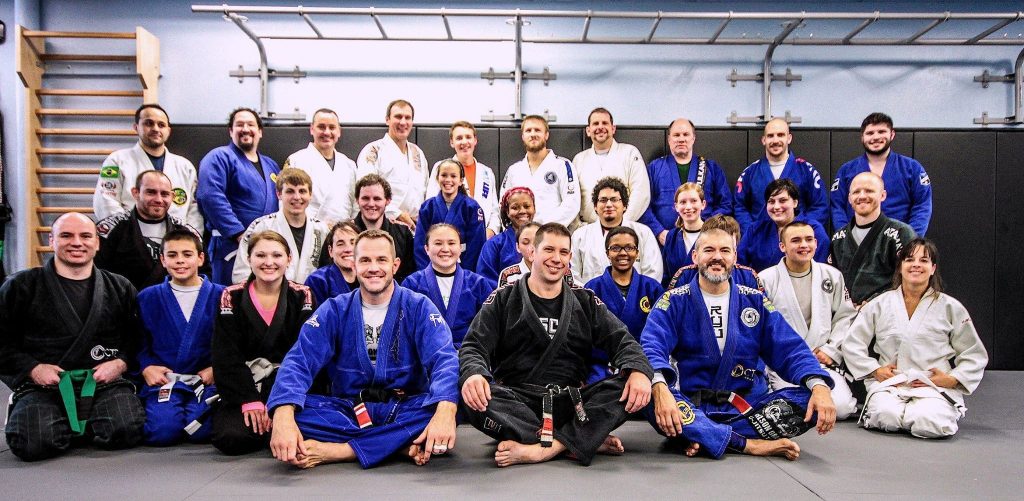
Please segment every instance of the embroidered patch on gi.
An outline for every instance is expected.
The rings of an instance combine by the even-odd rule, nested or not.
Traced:
[[[681,421],[683,425],[688,425],[692,423],[695,419],[695,415],[691,407],[685,402],[681,401],[676,402],[681,414]]]
[[[763,306],[767,312],[772,312],[776,311],[776,309],[774,305],[771,301],[767,296],[763,296]]]
[[[271,173],[270,178],[273,183],[276,183],[278,178],[277,173]]]
[[[173,189],[173,195],[172,200],[175,205],[182,206],[187,202],[187,194],[184,189],[179,187]]]
[[[555,184],[557,180],[557,175],[553,172],[548,171],[550,172],[545,173],[544,178],[545,182],[548,184]]]
[[[433,313],[429,315],[429,319],[432,323],[435,326],[439,325],[443,323],[443,317],[439,314]]]
[[[102,186],[105,190],[110,191],[114,191],[116,187],[116,183],[115,183],[111,181],[107,181],[102,183]]]
[[[499,432],[502,428],[501,424],[498,423],[492,419],[488,417],[486,417],[483,424],[484,428],[491,431],[495,432]]]
[[[482,185],[481,192],[481,196],[482,198],[486,198],[488,196],[489,192],[489,184],[485,181]]]
[[[670,304],[669,293],[665,292],[659,299],[656,303],[655,307],[664,311],[668,310]]]
[[[102,360],[117,357],[119,350],[115,349],[108,349],[100,345],[95,345],[90,351],[90,355],[93,360],[100,361]]]
[[[310,326],[319,328],[321,326],[320,325],[317,319],[317,314],[313,314],[310,318],[308,318],[306,322],[303,322],[307,325],[311,325]]]
[[[740,316],[743,323],[748,327],[752,327],[756,326],[759,320],[760,316],[758,312],[752,307],[747,307],[742,311]]]
[[[105,166],[101,168],[100,172],[100,176],[104,178],[119,178],[119,167],[116,165],[112,165],[110,166]]]
[[[100,236],[104,236],[108,235],[112,228],[112,225],[108,222],[104,220],[97,224],[97,231]]]
[[[822,290],[827,294],[831,294],[835,291],[833,282],[830,278],[826,278],[822,281],[821,286]]]
[[[837,178],[833,183],[830,188],[830,191],[838,191],[839,187],[839,179]]]
[[[920,185],[925,186],[930,186],[930,179],[927,173],[922,172],[921,176],[920,177]]]
[[[479,222],[483,222],[485,218],[484,219],[484,214],[482,208],[478,208],[477,211],[477,218]]]
[[[574,180],[572,171],[572,167],[569,161],[567,159],[565,162],[567,177],[569,183],[573,183]]]
[[[651,305],[650,300],[648,296],[641,297],[639,304],[640,308],[643,313],[649,313],[651,310]]]
[[[366,162],[373,165],[376,165],[378,158],[378,148],[379,147],[375,146],[370,148],[365,158]]]
[[[772,440],[797,436],[813,426],[813,422],[807,423],[803,422],[803,410],[783,399],[774,399],[756,411],[747,416],[747,420],[762,438]]]

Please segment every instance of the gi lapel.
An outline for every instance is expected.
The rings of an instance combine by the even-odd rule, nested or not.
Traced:
[[[203,321],[206,313],[205,306],[208,302],[212,293],[213,285],[209,280],[203,280],[194,305],[191,317],[186,320],[169,286],[161,296],[169,296],[168,301],[173,305],[172,317],[182,322],[177,328],[182,335],[178,356],[178,362],[179,366],[189,365],[195,362],[194,343],[200,336],[197,330],[208,324]]]
[[[443,312],[445,320],[450,327],[455,319],[461,299],[464,295],[463,290],[464,279],[467,272],[460,266],[456,264],[456,270],[454,275],[452,288],[447,306]],[[431,267],[431,274],[433,272]],[[436,278],[434,282],[436,285]]]
[[[289,284],[286,278],[282,282],[276,309],[271,322],[267,329],[262,341],[262,347],[265,353],[272,353],[273,349],[278,337],[282,334],[287,312],[289,306],[288,302]],[[265,325],[261,317],[259,320],[261,325]]]
[[[432,266],[428,266],[425,272],[427,276],[426,284],[427,290],[427,296],[445,316],[446,321],[448,320],[446,311],[447,307],[445,306],[438,282],[438,278],[435,271]],[[453,280],[452,297],[449,301],[453,299],[458,290],[455,286]]]
[[[899,370],[904,371],[915,369],[912,365],[913,358],[913,349],[916,344],[912,341],[920,331],[922,323],[928,315],[928,311],[932,305],[936,303],[937,296],[931,288],[927,290],[916,308],[913,314],[908,317],[906,314],[906,305],[902,290],[902,286],[895,291],[899,297],[900,303],[903,307],[897,318],[902,319],[907,318],[907,322],[904,327],[900,332],[900,336],[901,340],[896,363]],[[907,361],[912,366],[906,367],[902,366],[902,361]]]
[[[449,208],[444,203],[442,194],[442,204],[441,208],[446,211],[442,220],[446,223],[455,226],[464,240],[466,239],[461,228],[460,219],[461,211],[466,202],[467,196],[461,193],[457,193]],[[465,242],[463,242],[463,251],[465,247]]]
[[[726,323],[726,335],[725,344],[721,357],[715,379],[715,388],[725,388],[726,378],[731,376],[737,341],[744,334],[740,332],[740,321],[739,323],[740,306],[738,298],[738,290],[735,284],[730,283],[729,302],[729,314]]]
[[[857,270],[861,269],[863,262],[868,256],[869,252],[874,251],[874,243],[886,226],[889,219],[881,213],[878,218],[872,225],[871,228],[859,245],[851,261],[849,269]],[[851,243],[855,242],[853,238],[852,231],[856,224],[852,219],[847,228],[848,232],[848,238]],[[855,277],[859,278],[859,272]]]
[[[805,340],[808,338],[808,327],[805,322],[792,283],[792,279],[790,276],[783,257],[783,259],[778,266],[779,271],[778,276],[778,294],[780,298],[779,304],[785,305],[785,311],[784,316],[793,329]],[[814,314],[819,295],[812,290],[812,314]],[[812,270],[812,283],[817,284],[818,282],[816,272]]]
[[[401,351],[401,326],[404,315],[404,310],[402,306],[405,302],[404,291],[401,287],[395,286],[388,307],[384,322],[381,327],[381,331],[378,340],[377,360],[373,372],[372,387],[376,387],[380,384],[386,386],[389,378],[387,374],[390,369],[387,362],[392,361],[398,362]]]
[[[92,342],[101,314],[102,309],[106,307],[108,293],[103,278],[100,274],[100,270],[93,266],[94,284],[92,301],[88,316],[76,331],[77,335],[76,339],[62,357],[58,365],[63,365],[69,356],[73,357],[75,353],[81,353],[83,348],[91,348],[87,346]],[[68,307],[72,306],[58,283],[56,285]],[[72,308],[71,314],[72,318],[78,319]],[[54,279],[56,282],[56,272],[53,268]]]
[[[372,381],[375,377],[373,364],[369,358],[368,349],[365,339],[365,329],[366,325],[362,310],[361,293],[356,293],[346,297],[348,301],[347,311],[355,313],[354,323],[351,327],[354,329],[356,334],[352,340],[345,340],[343,347],[354,349],[362,372]],[[380,344],[378,342],[378,358],[380,353],[379,348]]]
[[[299,265],[302,261],[302,257],[298,252],[298,248],[293,234],[285,216],[283,208],[274,214],[273,224],[273,230],[283,237],[286,241],[292,254],[293,258],[286,272],[286,278],[293,278],[297,276]],[[305,234],[309,234],[310,229],[309,221],[307,217]],[[304,237],[303,255],[307,252],[306,241]]]
[[[68,331],[72,333],[77,333],[81,331],[85,319],[79,318],[63,288],[61,285],[53,263],[53,258],[51,257],[44,266],[44,271],[43,276],[52,299],[51,306],[56,310],[56,314],[63,320]],[[94,266],[93,274],[97,274],[97,270]]]
[[[538,380],[546,371],[557,354],[566,342],[568,337],[567,332],[572,313],[576,307],[576,298],[571,292],[569,286],[561,283],[562,310],[559,319],[559,324],[553,338],[549,336],[539,321],[529,322],[531,328],[535,333],[548,341],[547,347],[535,366],[526,377],[525,381],[532,382],[543,386],[543,381]],[[529,298],[527,274],[522,277],[516,284],[519,289],[522,300],[531,320],[539,318]]]
[[[611,312],[618,318],[622,319],[622,313],[625,311],[627,303],[633,296],[636,288],[635,279],[631,281],[626,298],[623,298],[614,279],[611,275],[611,267],[609,266],[604,272],[600,279],[605,285],[611,293],[610,297],[602,298],[605,302]]]

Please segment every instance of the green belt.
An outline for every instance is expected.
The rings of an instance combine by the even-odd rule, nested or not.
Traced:
[[[66,410],[72,432],[77,436],[84,435],[90,414],[96,387],[92,369],[83,369],[81,370],[69,370],[61,373],[58,388]],[[80,388],[78,396],[80,401],[76,397],[75,386]]]

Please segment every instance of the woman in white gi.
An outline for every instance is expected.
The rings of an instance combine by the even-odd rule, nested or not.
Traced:
[[[938,254],[934,243],[927,239],[914,238],[899,251],[900,268],[894,279],[895,289],[881,294],[865,305],[853,324],[843,347],[843,355],[849,369],[855,377],[866,380],[868,394],[860,420],[864,427],[893,432],[902,430],[923,438],[951,437],[958,429],[957,421],[966,414],[963,396],[974,391],[981,381],[988,356],[967,311],[960,302],[941,292],[941,280],[937,270]],[[877,359],[868,352],[873,343]]]

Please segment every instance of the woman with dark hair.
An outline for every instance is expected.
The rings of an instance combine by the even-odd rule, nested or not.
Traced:
[[[438,163],[436,180],[440,187],[440,192],[423,203],[420,209],[414,240],[414,254],[418,271],[429,267],[430,261],[425,249],[428,230],[435,224],[445,223],[458,231],[462,245],[462,267],[471,271],[476,269],[482,246],[486,240],[486,225],[484,212],[476,201],[468,195],[464,182],[465,174],[464,167],[459,161],[448,159]]]
[[[900,266],[894,277],[894,289],[877,296],[864,306],[851,327],[848,337],[842,347],[844,359],[851,373],[858,379],[865,379],[868,394],[861,416],[862,426],[891,432],[906,431],[917,437],[934,438],[952,436],[958,429],[957,421],[966,414],[963,396],[972,393],[980,384],[988,356],[968,313],[961,303],[942,292],[941,279],[938,273],[939,256],[935,243],[923,238],[915,238],[903,246],[898,255]],[[877,357],[870,352],[872,347]]]
[[[297,339],[300,328],[314,311],[314,302],[309,287],[285,279],[285,273],[292,259],[291,251],[284,237],[272,230],[254,233],[249,240],[248,255],[252,272],[245,282],[226,287],[221,296],[219,315],[215,322],[211,351],[214,376],[219,390],[220,400],[213,411],[211,437],[212,444],[227,455],[245,454],[268,446],[270,438],[271,420],[265,405],[275,378],[277,367]]]
[[[495,237],[490,239],[483,245],[475,271],[482,276],[497,283],[499,278],[499,273],[507,267],[520,263],[523,257],[517,248],[517,231],[525,224],[533,221],[536,209],[534,193],[528,187],[514,187],[506,191],[502,197],[500,204],[500,215],[504,231]]]

